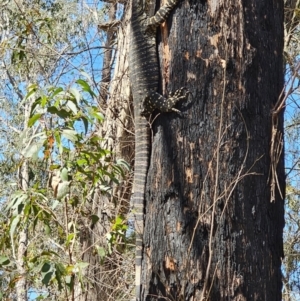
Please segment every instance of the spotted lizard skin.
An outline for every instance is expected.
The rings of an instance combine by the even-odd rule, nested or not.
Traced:
[[[136,269],[135,273],[136,287],[136,292],[135,301],[141,301],[141,271],[143,244],[144,220],[144,204],[146,179],[150,155],[150,137],[149,118],[155,109],[165,112],[180,112],[174,107],[179,100],[186,98],[188,91],[183,88],[179,89],[171,96],[165,97],[157,92],[159,81],[159,68],[156,45],[156,28],[165,21],[169,14],[175,7],[179,0],[168,0],[152,17],[148,17],[143,8],[143,0],[131,0],[131,12],[132,14],[130,24],[131,26],[129,43],[129,74],[133,99],[135,128],[135,157],[134,172],[133,195],[131,199],[131,207],[135,225],[136,243]]]

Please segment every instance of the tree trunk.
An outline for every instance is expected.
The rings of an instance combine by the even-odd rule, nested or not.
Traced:
[[[18,246],[16,262],[17,269],[19,276],[17,282],[15,286],[16,289],[17,301],[27,301],[28,299],[27,292],[28,294],[26,267],[26,263],[24,259],[26,257],[28,245],[28,227],[27,222],[24,222],[23,227],[19,234],[18,241]],[[29,161],[25,160],[20,167],[19,172],[19,186],[24,192],[28,192],[29,175],[28,166],[28,162]],[[24,107],[24,133],[27,132],[28,127],[28,123],[32,101],[28,101]],[[22,140],[24,147],[28,142],[28,133]]]
[[[103,55],[102,75],[100,85],[100,93],[99,97],[100,105],[106,106],[107,101],[109,94],[109,85],[111,81],[112,70],[113,60],[112,61],[114,51],[113,48],[114,41],[115,39],[116,29],[113,25],[116,20],[117,4],[113,3],[108,5],[108,21],[110,25],[106,30],[106,36],[105,47],[107,47]]]
[[[89,266],[86,271],[85,275],[89,282],[83,292],[78,286],[77,295],[80,295],[79,301],[96,300],[110,301],[119,300],[129,300],[130,296],[133,292],[133,276],[134,272],[133,261],[128,259],[123,262],[123,254],[120,254],[114,250],[112,254],[106,254],[106,256],[102,261],[97,251],[97,247],[104,248],[107,252],[107,234],[110,233],[113,220],[118,215],[124,216],[128,212],[132,176],[128,174],[128,178],[122,182],[119,186],[114,186],[112,194],[104,194],[98,187],[94,194],[93,199],[89,205],[91,212],[99,217],[99,221],[94,226],[86,225],[81,234],[81,239],[83,254],[82,261],[89,262]],[[133,162],[134,151],[133,120],[131,112],[129,81],[126,71],[128,68],[127,58],[128,36],[129,27],[128,24],[129,15],[128,12],[122,17],[122,23],[116,30],[108,32],[108,41],[106,46],[110,46],[115,34],[117,35],[117,57],[114,68],[114,72],[107,69],[111,64],[112,53],[106,52],[103,64],[103,69],[100,96],[100,106],[105,104],[105,120],[102,126],[99,130],[99,137],[103,138],[102,148],[111,151],[111,160],[115,161],[122,158],[129,163]],[[110,20],[100,28],[114,22],[113,14],[110,11]],[[111,8],[115,11],[115,4],[111,4]]]
[[[283,255],[282,235],[284,223],[283,201],[281,196],[284,192],[284,167],[283,156],[280,152],[280,140],[273,141],[275,148],[279,153],[277,160],[270,155],[272,132],[272,111],[283,87],[283,1],[259,0],[200,1],[186,0],[180,2],[161,30],[159,51],[162,74],[162,92],[174,91],[184,85],[192,92],[189,100],[176,107],[181,110],[182,116],[175,114],[161,114],[154,120],[151,158],[147,185],[143,264],[143,300],[268,300],[281,301],[281,259]],[[269,174],[271,169],[271,162],[275,163],[277,173],[276,190],[270,184]],[[277,130],[282,133],[282,111],[278,116]],[[271,191],[276,191],[273,201]]]

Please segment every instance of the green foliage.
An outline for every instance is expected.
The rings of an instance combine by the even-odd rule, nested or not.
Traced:
[[[89,2],[82,6],[78,1],[68,0],[25,0],[23,1],[4,1],[1,6],[0,56],[1,60],[0,137],[0,197],[1,201],[0,222],[0,300],[11,300],[16,298],[16,285],[21,278],[16,262],[18,258],[18,247],[23,244],[20,240],[20,232],[26,230],[29,239],[26,254],[24,258],[27,286],[41,293],[37,300],[68,300],[74,285],[80,283],[84,287],[84,271],[89,268],[82,261],[81,233],[84,227],[98,227],[100,219],[97,212],[91,212],[92,197],[97,184],[108,197],[112,189],[112,185],[117,185],[127,167],[126,161],[113,162],[111,153],[99,146],[102,141],[97,132],[104,118],[99,111],[95,92],[99,86],[101,72],[94,70],[102,54],[101,39],[96,29],[100,19],[103,5],[98,2]],[[110,243],[111,248],[117,247],[120,241],[117,237]],[[103,245],[105,257],[109,256],[108,251],[109,246]],[[80,78],[75,83],[74,78]],[[94,250],[97,255],[97,246]]]
[[[0,235],[0,249],[2,253],[0,259],[0,266],[3,273],[0,277],[7,279],[8,283],[4,295],[13,288],[17,276],[15,258],[15,247],[18,235],[25,226],[34,238],[34,233],[40,233],[40,248],[33,244],[29,245],[25,260],[28,273],[38,287],[56,287],[59,291],[67,288],[70,293],[74,290],[75,279],[84,285],[83,271],[89,264],[81,261],[79,241],[80,227],[84,217],[91,221],[93,226],[99,222],[99,217],[85,210],[85,204],[90,201],[95,188],[99,187],[106,193],[111,190],[111,183],[118,184],[128,166],[125,161],[112,162],[110,152],[100,147],[100,139],[95,133],[95,129],[105,119],[95,106],[89,105],[96,96],[87,82],[81,79],[76,82],[77,86],[67,89],[52,87],[42,90],[35,84],[28,86],[28,95],[24,98],[23,103],[31,101],[31,111],[27,126],[33,129],[34,133],[26,147],[22,152],[30,166],[39,162],[47,166],[45,170],[47,181],[41,181],[39,177],[34,176],[27,190],[17,189],[6,202],[5,215],[1,221],[3,231]],[[118,242],[126,240],[125,233],[127,227],[122,217],[117,217],[112,223],[112,229],[108,239],[107,251],[103,248],[98,247],[98,253],[102,260],[111,253],[114,246],[118,247]]]
[[[127,223],[127,222],[123,217],[119,216],[118,215],[112,223],[112,230],[111,232],[107,234],[108,248],[108,254],[111,254],[113,246],[117,246],[118,250],[120,251],[122,246],[117,243],[121,241],[126,241],[126,232],[128,228]],[[106,255],[103,256],[103,250],[99,250],[99,247],[98,252],[101,258],[102,258]]]

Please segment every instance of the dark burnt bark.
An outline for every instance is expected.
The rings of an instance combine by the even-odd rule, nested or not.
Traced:
[[[161,31],[160,56],[162,76],[162,90],[167,92],[185,86],[193,93],[189,101],[181,103],[178,107],[182,112],[182,117],[174,113],[159,115],[154,121],[151,160],[148,176],[144,241],[143,276],[143,300],[281,300],[281,259],[283,255],[282,233],[284,224],[283,201],[276,187],[275,201],[271,202],[271,191],[269,179],[272,120],[272,110],[283,87],[283,1],[259,0],[244,1],[240,0],[216,1],[182,0]],[[278,184],[284,193],[284,165],[282,154],[277,166]],[[282,131],[282,112],[280,113],[278,129]]]

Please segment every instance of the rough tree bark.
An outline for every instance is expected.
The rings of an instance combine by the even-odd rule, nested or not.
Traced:
[[[103,55],[102,75],[100,85],[100,93],[99,97],[100,105],[104,105],[106,108],[107,100],[109,95],[108,90],[111,79],[113,62],[112,60],[114,51],[113,50],[113,46],[115,38],[116,30],[116,26],[114,26],[116,20],[117,4],[115,3],[108,6],[108,25],[106,29],[105,28],[106,34],[106,38],[105,47],[107,47]],[[99,24],[99,30],[101,30],[101,26]]]
[[[20,276],[17,281],[15,287],[17,297],[16,301],[27,301],[28,299],[27,295],[28,291],[26,275],[25,263],[24,258],[26,256],[28,244],[28,230],[27,225],[24,225],[24,229],[19,233],[18,241],[17,258],[16,262],[17,270]],[[26,178],[24,178],[24,176],[28,178],[28,166],[27,162],[24,162],[21,169],[22,180],[21,181],[23,185],[26,180]],[[27,186],[27,181],[25,185]],[[24,189],[24,186],[21,187]]]
[[[15,299],[18,301],[28,301],[28,287],[26,271],[26,263],[23,257],[26,257],[28,245],[28,226],[26,222],[24,222],[23,227],[19,234],[18,241],[18,245],[16,263],[17,269],[19,276],[15,286],[17,298]],[[19,178],[18,180],[19,188],[26,192],[28,191],[29,177],[28,165],[28,161],[26,159],[19,168]],[[29,99],[28,103],[24,104],[24,127],[23,131],[26,132],[28,131],[28,122],[30,114],[31,107],[33,101]],[[28,132],[23,139],[23,145],[26,145],[28,142]]]
[[[100,189],[96,189],[92,201],[89,203],[91,212],[99,217],[99,221],[93,226],[85,225],[84,230],[81,234],[82,249],[84,252],[82,261],[89,262],[89,266],[85,275],[89,282],[83,293],[78,286],[77,295],[81,297],[78,300],[84,301],[89,300],[102,300],[106,301],[123,300],[130,300],[129,296],[132,292],[133,283],[125,283],[131,276],[125,277],[126,268],[129,270],[128,274],[134,273],[133,262],[127,261],[129,266],[126,267],[126,263],[122,263],[122,258],[117,256],[115,252],[110,256],[108,254],[102,263],[96,249],[97,245],[107,250],[107,240],[106,236],[111,230],[111,225],[114,218],[118,215],[126,215],[129,207],[129,202],[132,177],[129,175],[126,181],[124,181],[118,186],[113,188],[112,194],[104,194]],[[120,23],[116,21],[116,1],[112,1],[108,23],[98,25],[100,30],[108,30],[106,47],[111,47],[116,37],[117,45],[115,51],[117,51],[115,65],[111,65],[113,50],[106,50],[104,57],[102,79],[100,87],[100,95],[99,100],[100,110],[105,109],[105,121],[97,133],[103,140],[101,147],[112,152],[110,160],[115,161],[122,158],[128,162],[132,162],[134,154],[133,149],[134,144],[132,115],[131,111],[129,81],[127,73],[128,63],[127,64],[128,30],[128,21],[129,15],[125,13]]]
[[[283,255],[282,233],[284,224],[283,202],[279,190],[284,194],[284,166],[282,153],[277,163],[276,199],[272,201],[269,173],[271,161],[270,150],[272,130],[272,110],[283,87],[283,1],[259,0],[244,1],[240,0],[182,0],[161,30],[159,50],[162,74],[162,92],[174,91],[184,85],[193,93],[190,101],[177,106],[182,112],[182,116],[175,114],[161,114],[154,120],[151,158],[147,186],[143,268],[143,300],[281,300],[281,259]],[[278,116],[278,130],[282,131],[282,111]],[[276,148],[281,145],[282,141],[275,141]]]

